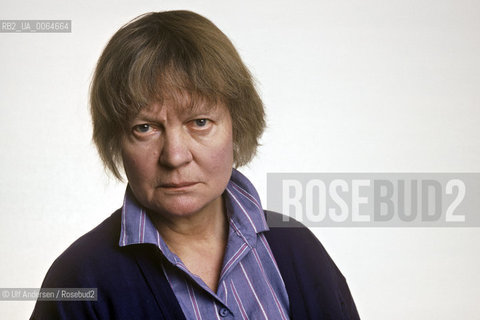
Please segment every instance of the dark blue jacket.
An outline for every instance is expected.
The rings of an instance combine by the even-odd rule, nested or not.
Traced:
[[[97,288],[98,301],[37,301],[31,319],[162,319],[185,319],[175,296],[161,269],[163,257],[159,249],[150,244],[133,245],[122,247],[118,246],[121,211],[118,210],[97,227],[73,243],[53,264],[49,270],[42,285],[43,288]],[[306,228],[297,222],[282,222],[280,214],[266,211],[267,221],[271,227],[265,234],[277,262],[288,292],[290,307],[290,315],[292,319],[360,319],[345,279],[316,237]]]

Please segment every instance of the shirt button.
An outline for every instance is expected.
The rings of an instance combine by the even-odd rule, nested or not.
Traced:
[[[222,307],[219,311],[219,313],[221,317],[225,317],[228,316],[229,312],[227,308]]]

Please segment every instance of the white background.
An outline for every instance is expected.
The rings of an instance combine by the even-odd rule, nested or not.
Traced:
[[[258,87],[266,106],[269,122],[257,158],[242,171],[255,183],[265,205],[266,172],[480,172],[480,2],[464,0],[262,1],[9,1],[1,0],[0,19],[70,19],[74,28],[71,34],[0,34],[0,131],[0,287],[39,287],[48,268],[56,257],[74,240],[98,224],[120,206],[125,186],[106,177],[91,141],[91,128],[88,110],[88,87],[96,60],[110,37],[120,26],[141,13],[171,9],[190,9],[208,17],[230,37],[258,81]],[[347,279],[362,319],[480,319],[480,229],[388,228],[323,228],[314,230]],[[25,319],[30,315],[34,302],[0,302],[0,319]]]

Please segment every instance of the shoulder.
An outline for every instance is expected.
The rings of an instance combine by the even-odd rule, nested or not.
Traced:
[[[154,314],[160,312],[154,301],[150,288],[138,266],[138,256],[155,257],[152,253],[152,246],[147,244],[120,247],[118,243],[120,235],[121,223],[121,212],[119,209],[94,229],[82,236],[66,249],[53,263],[43,281],[42,288],[93,288],[97,290],[97,301],[82,301],[37,301],[31,319],[78,319],[107,318],[121,319],[152,318]],[[158,268],[151,272],[156,276]]]
[[[53,263],[49,269],[42,284],[42,288],[56,288],[56,290],[61,290],[71,288],[95,288],[99,294],[105,281],[101,282],[100,278],[109,281],[109,274],[112,275],[112,266],[107,262],[115,253],[115,238],[118,239],[120,224],[120,211],[117,211],[95,228],[81,237],[69,246]],[[65,302],[58,300],[53,301],[37,301],[30,319],[83,319],[96,318],[98,311],[94,302],[88,301],[71,301]]]
[[[320,263],[331,271],[343,277],[336,267],[332,260],[323,246],[314,234],[305,226],[294,219],[276,212],[266,210],[265,212],[267,223],[270,229],[265,235],[269,244],[273,251],[277,260],[285,257],[286,259],[294,257],[298,260],[307,263]]]
[[[289,296],[291,312],[294,318],[339,319],[358,319],[358,314],[346,281],[344,277],[321,243],[309,229],[299,222],[275,212],[265,211],[266,218],[270,229],[265,235],[276,261],[285,284]]]
[[[265,212],[267,223],[270,229],[266,234],[267,239],[271,245],[279,245],[283,251],[289,251],[290,254],[294,252],[301,255],[307,255],[303,258],[308,258],[310,253],[315,253],[315,257],[320,253],[328,256],[323,246],[314,234],[306,226],[294,219],[276,212],[266,210]]]
[[[119,254],[118,242],[120,230],[120,220],[121,212],[118,210],[106,219],[99,225],[78,239],[67,248],[53,263],[46,276],[42,287],[71,287],[74,285],[87,285],[89,281],[93,281],[95,276],[100,272],[106,272],[108,275],[108,269],[112,269],[108,262],[112,257]]]

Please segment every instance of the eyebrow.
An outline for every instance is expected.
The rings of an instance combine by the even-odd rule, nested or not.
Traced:
[[[205,114],[209,113],[214,112],[221,106],[217,104],[208,104],[202,103],[200,104],[191,105],[185,106],[174,106],[180,109],[182,113],[186,112],[190,112],[194,114]],[[154,113],[148,111],[148,108],[143,109],[131,118],[131,122],[136,121],[158,122],[158,119]]]
[[[157,122],[157,118],[156,120],[154,116],[153,116],[142,114],[144,115],[138,114],[136,116],[132,117],[131,122],[138,121],[155,122]]]

